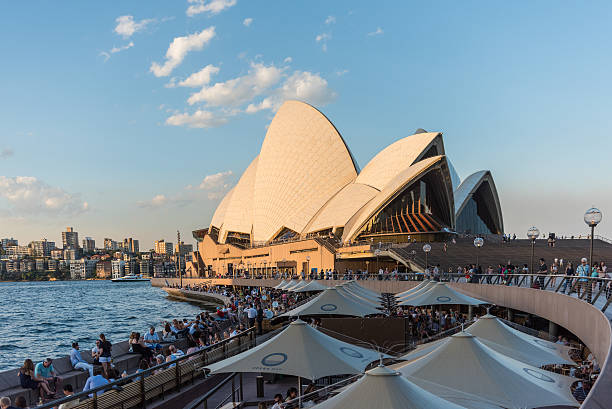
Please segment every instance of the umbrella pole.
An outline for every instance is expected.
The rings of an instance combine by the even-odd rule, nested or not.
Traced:
[[[302,390],[302,387],[301,376],[298,376],[298,408],[301,408]]]

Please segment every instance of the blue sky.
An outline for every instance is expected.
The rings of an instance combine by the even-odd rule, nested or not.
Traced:
[[[500,193],[507,231],[523,235],[530,225],[562,234],[584,234],[583,212],[594,204],[605,213],[599,232],[612,238],[612,187],[609,180],[612,145],[610,136],[611,6],[610,2],[528,1],[507,2],[463,1],[420,2],[191,0],[170,2],[152,0],[113,2],[4,2],[0,4],[2,62],[0,68],[0,236],[14,236],[24,242],[44,237],[57,241],[64,226],[73,226],[84,236],[141,239],[141,248],[149,248],[157,237],[174,240],[176,228],[186,236],[195,228],[207,226],[218,201],[257,154],[273,112],[285,98],[301,98],[321,109],[341,132],[362,168],[382,148],[419,128],[444,132],[446,149],[462,178],[479,169],[491,169]]]

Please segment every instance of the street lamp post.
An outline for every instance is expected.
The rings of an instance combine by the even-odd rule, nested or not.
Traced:
[[[381,253],[381,251],[380,249],[376,249],[374,253],[376,257],[376,273],[378,273],[379,269],[379,257]],[[380,243],[379,244],[380,246]]]
[[[587,210],[584,215],[584,220],[587,225],[591,228],[590,243],[589,264],[592,269],[593,266],[593,251],[594,231],[595,227],[601,222],[602,218],[602,214],[600,210],[594,207]]]
[[[530,267],[530,271],[532,275],[534,272],[534,267],[533,263],[534,255],[534,247],[536,239],[539,237],[540,233],[539,229],[538,229],[534,226],[533,226],[528,230],[527,235],[528,237],[531,241],[531,250]]]
[[[431,245],[429,244],[425,244],[422,249],[425,253],[425,268],[427,271],[428,267],[428,254],[431,250]]]
[[[484,241],[483,238],[479,237],[478,237],[476,238],[475,238],[473,243],[476,248],[477,248],[476,267],[477,269],[479,265],[479,252],[480,248],[484,245]]]

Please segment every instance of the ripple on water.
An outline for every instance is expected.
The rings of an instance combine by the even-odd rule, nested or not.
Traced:
[[[178,318],[191,318],[204,307],[165,298],[165,292],[146,283],[131,283],[127,285],[120,285],[104,281],[76,281],[65,282],[0,283],[0,293],[4,294],[0,301],[0,310],[10,312],[0,325],[0,371],[19,367],[25,358],[32,358],[35,362],[46,357],[56,357],[68,354],[71,342],[78,341],[83,350],[90,349],[101,332],[114,342],[128,339],[130,331],[146,332],[149,326],[153,324],[160,327],[162,321]],[[33,308],[31,299],[37,300],[37,304],[46,306],[46,308]],[[22,294],[28,294],[27,298]]]

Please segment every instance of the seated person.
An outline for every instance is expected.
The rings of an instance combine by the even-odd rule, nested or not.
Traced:
[[[154,355],[152,350],[150,348],[146,347],[141,337],[140,338],[140,333],[135,332],[130,335],[129,343],[133,353],[137,353],[142,355],[147,361],[151,361]]]
[[[161,344],[159,343],[160,341],[159,335],[155,332],[155,327],[151,326],[148,333],[144,335],[144,344],[149,348],[154,350],[154,351],[158,350],[162,348]]]
[[[105,378],[103,375],[99,374],[94,376],[90,376],[87,380],[85,385],[83,388],[83,392],[89,391],[108,384],[115,381],[118,377],[118,373],[114,368],[110,368],[108,372],[109,379]],[[101,390],[97,392],[98,396],[107,390]],[[93,393],[88,395],[93,398]]]
[[[48,383],[53,382],[55,387],[56,391],[60,389],[62,384],[62,379],[58,375],[54,369],[51,358],[46,358],[43,362],[39,362],[35,367],[34,372],[35,378],[41,378],[47,381]]]
[[[101,342],[100,340],[96,340],[95,346],[93,347],[91,351],[91,355],[93,360],[93,364],[96,365],[100,365],[100,361],[99,361],[101,350],[100,346]]]
[[[59,409],[68,409],[76,407],[79,403],[79,399],[75,399],[75,400],[60,404],[58,408]],[[66,397],[70,396],[74,394],[72,386],[73,385],[67,384],[63,387],[64,394]]]
[[[18,374],[20,379],[20,384],[22,388],[27,389],[33,389],[31,390],[39,389],[40,396],[46,396],[50,398],[54,396],[55,392],[50,390],[48,382],[42,378],[36,376],[35,373],[33,361],[30,359],[25,359],[23,366],[19,370]]]
[[[78,342],[72,342],[72,348],[70,352],[70,360],[72,365],[75,369],[84,370],[88,371],[90,376],[94,376],[94,365],[90,364],[83,359],[79,350]]]
[[[176,341],[176,336],[170,324],[171,323],[166,322],[165,325],[164,329],[162,333],[162,340],[165,342],[172,342]]]

